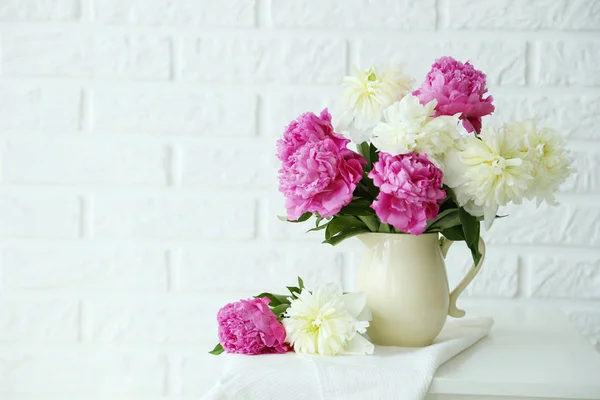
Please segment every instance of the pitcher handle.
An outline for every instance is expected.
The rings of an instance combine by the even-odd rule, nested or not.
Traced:
[[[485,243],[480,236],[478,245],[481,257],[477,265],[473,264],[466,275],[450,294],[449,299],[449,306],[448,315],[459,319],[465,315],[465,311],[457,308],[456,303],[460,295],[471,282],[479,272],[484,261],[486,248],[485,247]],[[440,237],[440,248],[442,256],[445,258],[450,246],[455,242],[444,237]]]

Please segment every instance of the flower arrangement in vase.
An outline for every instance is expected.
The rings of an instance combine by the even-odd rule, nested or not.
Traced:
[[[343,79],[343,108],[334,126],[327,108],[317,115],[308,111],[291,122],[277,143],[277,155],[282,164],[279,173],[279,190],[284,196],[288,222],[303,222],[315,217],[314,227],[309,231],[324,230],[325,242],[333,245],[357,235],[367,247],[358,275],[357,287],[364,292],[373,317],[368,333],[376,344],[418,346],[430,344],[441,329],[448,315],[461,318],[465,312],[456,308],[456,299],[481,268],[486,248],[480,235],[481,221],[488,230],[497,216],[499,207],[512,203],[519,204],[525,199],[557,205],[554,195],[571,172],[571,157],[565,146],[565,140],[554,130],[539,127],[534,119],[510,123],[498,128],[484,125],[482,118],[494,113],[493,97],[487,94],[486,75],[467,62],[462,63],[450,57],[443,57],[435,61],[420,87],[414,88],[415,81],[398,64],[383,69],[372,67]],[[453,241],[464,241],[472,253],[473,267],[454,291],[449,291],[443,259]],[[347,148],[351,140],[356,146],[357,152]]]

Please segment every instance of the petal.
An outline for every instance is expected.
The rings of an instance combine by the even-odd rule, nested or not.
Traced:
[[[344,131],[345,132],[349,135],[352,140],[353,143],[358,144],[369,141],[371,138],[371,130],[369,129],[363,129],[363,130],[351,127]]]
[[[371,342],[361,335],[357,334],[353,339],[346,343],[342,353],[345,355],[356,355],[373,354],[374,350],[374,346]]]
[[[355,326],[358,333],[362,334],[366,333],[367,328],[368,328],[370,323],[367,321],[358,321],[358,319],[355,323]]]
[[[357,318],[366,307],[366,294],[363,292],[355,292],[351,293],[343,294],[342,298],[345,307],[348,312],[352,317]]]
[[[460,152],[456,149],[449,149],[444,158],[444,174],[443,179],[445,184],[452,188],[460,186],[467,182],[466,173],[467,167],[461,160],[460,156]]]
[[[486,207],[484,210],[484,223],[486,231],[490,229],[495,219],[495,217],[499,207],[496,205],[497,206],[490,207]]]
[[[356,318],[357,320],[362,321],[371,321],[372,319],[372,313],[370,308],[365,306],[361,312]]]
[[[485,215],[485,209],[483,206],[479,206],[475,205],[473,201],[468,201],[467,203],[463,204],[463,208],[471,215],[476,217],[480,217]]]
[[[331,298],[337,296],[343,295],[343,291],[342,287],[338,283],[330,282],[321,287],[321,293],[327,298]],[[315,288],[315,291],[317,291],[317,288]]]

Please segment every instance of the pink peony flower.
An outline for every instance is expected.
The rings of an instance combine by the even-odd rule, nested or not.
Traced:
[[[439,209],[438,203],[446,197],[445,191],[441,189],[443,174],[425,155],[412,153],[393,156],[387,153],[380,152],[378,161],[374,163],[373,168],[369,176],[380,190],[378,197],[371,206],[382,222],[392,224],[397,230],[417,235],[423,233],[426,227],[427,220],[433,219],[437,216]]]
[[[343,136],[335,133],[331,121],[332,118],[327,109],[323,109],[319,117],[313,113],[309,112],[302,114],[295,120],[291,121],[285,131],[282,139],[277,142],[278,157],[285,166],[289,166],[291,162],[289,159],[298,148],[309,142],[316,142],[329,138],[340,148],[345,148],[349,140]]]
[[[219,341],[227,353],[235,353],[252,355],[270,353],[285,353],[291,348],[284,342],[286,335],[285,327],[278,321],[277,317],[267,305],[271,302],[267,297],[249,299],[227,304],[219,310],[217,316]]]
[[[278,142],[278,156],[282,163],[282,167],[279,171],[279,190],[285,195],[288,219],[296,220],[305,212],[317,213],[322,217],[328,217],[337,213],[352,200],[352,194],[362,176],[362,166],[367,163],[362,156],[346,148],[349,140],[335,133],[331,124],[331,117],[325,108],[319,117],[311,113],[304,114],[290,124],[283,137]]]
[[[426,104],[435,98],[437,102],[436,109],[437,115],[454,115],[460,113],[460,117],[463,121],[463,125],[468,132],[476,131],[478,134],[481,130],[481,117],[491,114],[495,108],[492,104],[493,96],[484,97],[487,91],[486,84],[486,75],[472,66],[468,61],[464,64],[450,57],[443,57],[435,61],[427,75],[425,81],[420,88],[414,91],[413,95],[417,96],[422,104]]]

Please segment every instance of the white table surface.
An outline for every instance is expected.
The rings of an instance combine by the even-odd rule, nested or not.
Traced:
[[[465,308],[470,316],[494,316],[495,323],[489,335],[471,348],[456,356],[438,369],[430,388],[428,400],[491,399],[600,399],[600,355],[585,341],[561,312],[545,306],[527,306],[496,308],[477,307],[466,305]]]
[[[444,364],[436,372],[426,400],[483,400],[600,399],[600,355],[576,330],[560,310],[544,306],[525,305],[500,307],[471,304],[467,301],[459,305],[467,311],[467,316],[493,316],[494,324],[488,336]]]

